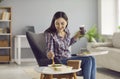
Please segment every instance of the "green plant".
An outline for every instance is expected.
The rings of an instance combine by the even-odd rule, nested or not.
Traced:
[[[118,26],[118,29],[120,29],[120,26]]]
[[[0,0],[1,3],[3,0]]]
[[[97,26],[95,25],[94,25],[86,32],[85,36],[88,40],[88,42],[93,42],[102,41],[103,43],[104,39],[100,34],[99,34],[97,30]]]

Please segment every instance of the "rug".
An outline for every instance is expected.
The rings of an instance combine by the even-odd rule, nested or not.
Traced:
[[[33,79],[40,79],[40,73],[37,72],[33,69],[35,68],[24,68],[23,71],[29,76]]]
[[[109,70],[104,69],[100,69],[97,71],[96,78],[97,79],[120,79],[120,76],[117,74],[120,74]],[[40,79],[40,73],[37,73],[34,69],[34,67],[30,68],[25,68],[23,69],[27,75],[31,77],[33,79]],[[77,77],[77,79],[83,79],[83,77]]]
[[[29,76],[33,79],[40,79],[40,73],[37,72],[33,69],[35,68],[29,68],[31,67],[27,68],[23,68],[23,71]],[[78,79],[83,79],[83,77],[78,77]],[[56,79],[56,78],[55,77],[55,79]],[[63,79],[64,79],[64,78],[63,77]]]

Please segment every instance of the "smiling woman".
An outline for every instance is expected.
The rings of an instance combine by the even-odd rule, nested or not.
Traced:
[[[95,75],[96,73],[96,66],[94,57],[91,56],[83,57],[75,55],[75,56],[72,55],[69,49],[69,46],[72,46],[76,41],[77,43],[77,39],[81,36],[81,33],[79,32],[72,37],[70,37],[70,33],[68,27],[68,18],[66,14],[67,13],[61,12],[63,11],[59,11],[55,13],[51,22],[51,23],[50,27],[47,28],[44,33],[45,34],[46,48],[46,52],[48,59],[59,59],[59,60],[62,64],[67,65],[67,61],[70,60],[79,60],[79,61],[81,60],[82,61],[81,66],[78,66],[82,68],[82,76],[83,74],[84,79],[96,79]],[[78,72],[77,76],[78,74],[80,77],[81,73],[81,72]]]

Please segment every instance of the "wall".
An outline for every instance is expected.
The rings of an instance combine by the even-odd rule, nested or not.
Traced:
[[[68,15],[69,19],[69,26],[71,34],[72,37],[75,33],[75,32],[79,30],[80,25],[84,24],[85,26],[86,24],[86,29],[89,29],[93,24],[97,24],[97,0],[4,0],[1,4],[0,2],[0,6],[11,6],[12,8],[12,27],[13,35],[17,35],[25,33],[23,32],[25,28],[25,27],[30,25],[35,26],[35,29],[37,33],[40,32],[44,32],[45,29],[48,28],[51,22],[51,20],[53,16],[56,11],[63,11]],[[72,48],[72,52],[77,53],[80,49],[81,47],[85,47],[86,45],[86,40],[87,39],[83,38],[82,39],[75,44],[74,44]]]

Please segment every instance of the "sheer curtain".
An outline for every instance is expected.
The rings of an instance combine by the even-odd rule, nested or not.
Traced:
[[[120,0],[118,0],[118,4],[117,7],[118,5],[117,11],[118,9],[118,19],[117,17],[118,21],[118,26],[120,26]],[[120,31],[120,29],[117,29],[117,31]]]
[[[98,27],[99,25],[98,29],[100,29],[99,32],[103,35],[111,35],[115,32],[117,31],[118,21],[118,17],[117,19],[118,13],[118,7],[117,9],[118,3],[117,2],[119,1],[120,2],[119,0],[117,1],[118,0],[98,0]]]

